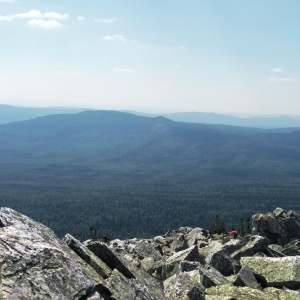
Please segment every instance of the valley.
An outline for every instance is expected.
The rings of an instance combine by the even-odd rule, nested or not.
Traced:
[[[90,234],[89,227],[98,228],[98,234],[118,238],[150,236],[182,226],[200,226],[208,228],[218,214],[224,219],[228,228],[239,225],[242,217],[244,221],[256,211],[267,211],[276,206],[286,209],[299,209],[300,187],[300,132],[298,128],[290,129],[287,132],[230,126],[175,122],[162,117],[149,118],[115,111],[88,111],[75,114],[65,114],[45,116],[30,120],[0,125],[0,186],[1,190],[0,205],[13,208],[49,226],[59,235],[69,232],[79,238],[88,238]]]

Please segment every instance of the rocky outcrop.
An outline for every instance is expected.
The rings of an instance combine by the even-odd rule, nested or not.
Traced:
[[[198,300],[289,299],[300,299],[300,273],[299,238],[294,231],[290,233],[286,225],[281,237],[277,236],[278,230],[260,230],[260,235],[255,235],[231,239],[226,235],[210,235],[208,231],[200,228],[182,227],[151,239],[143,239],[113,240],[107,243],[97,240],[80,241],[68,234],[60,241],[50,229],[8,208],[0,208],[0,300],[17,299],[48,299],[113,300]],[[259,220],[271,218],[276,220],[283,219],[289,224],[297,221],[296,213],[287,213],[277,208],[272,214],[259,215]],[[257,224],[255,214],[253,228]],[[275,235],[280,243],[274,242]],[[284,245],[283,240],[290,242]]]
[[[91,293],[95,292],[97,284],[102,281],[102,277],[96,273],[94,269],[87,264],[68,247],[64,242],[60,241],[50,229],[8,208],[0,208],[0,215],[1,224],[0,233],[0,250],[1,272],[2,299],[55,299],[59,300],[66,299],[81,299]]]
[[[286,214],[282,208],[276,208],[273,213],[261,214],[255,214],[252,218],[252,227],[253,233],[263,236],[269,239],[272,244],[276,244],[285,245],[295,239],[299,238],[300,226],[300,215],[293,211],[288,211]]]

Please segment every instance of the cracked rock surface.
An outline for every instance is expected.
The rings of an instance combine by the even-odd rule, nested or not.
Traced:
[[[1,224],[0,233],[0,250],[2,299],[55,299],[59,300],[66,299],[80,299],[92,292],[96,283],[101,281],[100,276],[90,267],[81,260],[75,253],[56,237],[52,230],[9,208],[0,208],[0,215]]]

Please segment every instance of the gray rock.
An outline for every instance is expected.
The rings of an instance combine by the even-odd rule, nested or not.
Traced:
[[[296,256],[300,255],[300,240],[296,239],[298,240],[294,240],[283,246],[282,251],[283,254],[289,256]]]
[[[76,254],[94,269],[101,277],[102,278],[108,278],[111,274],[111,269],[100,259],[91,251],[81,243],[69,234],[66,234],[63,240]]]
[[[99,258],[111,269],[116,269],[126,277],[129,278],[134,278],[134,276],[130,271],[119,259],[116,255],[108,246],[108,245],[103,242],[97,241],[90,241],[87,243],[85,243],[85,246]]]
[[[231,239],[222,246],[222,249],[226,250],[229,254],[231,254],[244,246],[247,242],[247,239],[246,242],[244,238],[244,240],[238,239]]]
[[[88,265],[79,258],[66,244],[59,240],[51,230],[25,216],[20,214],[9,208],[0,208],[0,215],[1,224],[0,233],[0,249],[2,298],[7,299],[55,299],[59,300],[66,299],[80,299],[89,294],[95,289],[95,285],[101,282],[101,277]]]
[[[236,300],[277,300],[299,300],[300,295],[299,292],[288,290],[282,290],[274,288],[267,288],[263,290],[254,289],[247,287],[239,287],[228,285],[218,286],[212,287],[206,290],[206,300],[223,300],[227,299]]]
[[[245,257],[241,258],[241,262],[242,266],[248,266],[252,271],[255,275],[265,286],[281,288],[285,287],[293,289],[300,289],[300,256],[293,256],[291,257],[274,258],[264,257]]]
[[[234,280],[234,285],[237,286],[243,287],[245,286],[251,288],[260,288],[260,286],[255,277],[251,269],[246,265],[242,267],[242,268],[237,275],[237,277],[235,281]]]
[[[241,257],[248,256],[252,256],[259,252],[263,252],[266,251],[270,242],[267,238],[259,236],[252,236],[247,244],[240,249],[234,252],[231,256],[234,260],[240,260]]]
[[[282,217],[284,213],[284,210],[281,208],[276,208],[273,212],[273,214],[275,217],[276,218]]]
[[[274,244],[268,246],[268,250],[270,251],[272,255],[270,256],[277,257],[282,257],[287,256],[282,252],[283,250],[282,246]]]
[[[179,273],[180,267],[180,263],[183,261],[200,262],[204,263],[204,258],[203,256],[199,254],[198,248],[196,245],[187,249],[176,253],[167,259],[164,265],[163,266],[163,271],[162,278],[165,279],[172,276],[177,273]]]
[[[205,259],[206,263],[212,266],[225,276],[233,275],[238,267],[236,263],[225,250],[221,250],[213,253],[209,253]]]
[[[257,214],[252,217],[252,229],[254,234],[258,234],[268,238],[272,244],[276,244],[285,245],[291,241],[300,238],[300,215],[292,211],[291,211],[286,214],[284,214],[282,209],[278,208],[272,213],[264,214]]]
[[[153,291],[150,291],[147,285],[143,284],[138,280],[133,278],[131,279],[127,278],[122,274],[116,270],[115,270],[109,278],[104,281],[101,291],[101,295],[105,295],[103,299],[130,300],[162,300],[166,298],[158,292],[159,296],[153,294]],[[159,286],[160,290],[163,289]]]
[[[162,260],[162,254],[159,247],[156,243],[151,240],[142,240],[137,243],[135,248],[134,249],[134,253],[138,256],[140,260],[143,260],[145,258],[151,258],[155,261],[159,261]]]
[[[187,241],[182,233],[178,233],[170,244],[170,248],[171,252],[178,252],[186,249],[189,248],[188,242]]]
[[[206,230],[196,227],[198,228],[193,228],[189,233],[185,235],[185,238],[189,247],[196,245],[203,244],[207,242],[208,238],[208,233]]]
[[[197,270],[175,274],[164,281],[164,285],[165,293],[168,299],[204,299],[204,295],[203,291],[210,287],[214,286],[219,285],[229,284],[229,281],[221,274],[215,269],[209,266],[200,266]],[[200,298],[196,298],[197,295]]]
[[[106,287],[105,291],[109,291],[112,295],[118,295],[122,293],[122,288],[126,289],[126,284],[128,289],[133,292],[129,292],[130,297],[140,290],[143,286],[150,298],[148,299],[165,299],[161,282],[146,272],[140,265],[142,264],[136,265],[137,261],[135,257],[135,248],[139,241],[135,239],[131,240],[121,241],[117,240],[111,241],[110,245],[100,242],[89,242],[87,247],[102,260],[113,270],[113,274],[102,283]],[[119,290],[118,290],[116,282],[119,282],[121,286]],[[117,299],[124,299],[119,297],[113,296]],[[101,296],[105,298],[102,291]],[[135,298],[138,299],[144,299],[142,298]],[[139,293],[142,295],[145,293]],[[135,296],[139,297],[143,296]],[[125,298],[130,299],[132,298]]]
[[[201,276],[201,284],[206,288],[208,288],[212,286],[217,286],[227,284],[229,284],[229,280],[217,270],[211,266],[207,265],[205,266],[200,266],[199,271],[199,272]]]
[[[180,266],[179,268],[180,272],[187,272],[192,271],[198,269],[202,265],[198,262],[182,261],[180,262]]]
[[[164,286],[165,294],[168,299],[189,300],[204,300],[205,298],[204,292],[205,288],[201,283],[201,276],[199,271],[192,271],[188,272],[184,272],[179,274],[175,274],[164,282]]]
[[[101,297],[99,293],[96,291],[91,292],[89,295],[88,295],[81,299],[82,300],[105,300],[105,299]]]

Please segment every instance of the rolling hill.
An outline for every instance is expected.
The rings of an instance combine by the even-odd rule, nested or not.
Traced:
[[[0,198],[0,206],[9,206],[44,222],[59,234],[67,231],[82,237],[88,234],[90,225],[98,227],[108,235],[134,236],[155,234],[159,230],[178,227],[180,225],[207,225],[215,214],[220,213],[231,223],[236,223],[254,211],[272,208],[277,205],[287,208],[299,205],[300,173],[300,130],[291,128],[288,132],[228,126],[175,122],[163,117],[150,118],[114,111],[87,111],[76,114],[53,115],[0,126],[0,187],[2,191]],[[81,217],[89,214],[89,219]]]

